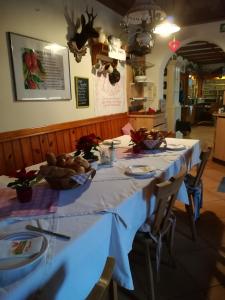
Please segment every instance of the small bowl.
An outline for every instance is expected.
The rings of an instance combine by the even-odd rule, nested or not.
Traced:
[[[135,81],[138,82],[142,82],[147,80],[147,76],[143,75],[139,75],[141,76],[135,76]]]

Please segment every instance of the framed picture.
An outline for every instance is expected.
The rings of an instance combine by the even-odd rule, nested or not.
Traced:
[[[79,108],[85,107],[89,107],[89,80],[88,78],[76,77],[75,78],[75,83],[76,101],[76,107]]]
[[[67,47],[32,38],[9,32],[9,36],[14,76],[15,89],[16,93],[16,100],[30,101],[31,100],[64,100],[71,99],[70,73],[69,64],[69,56]]]

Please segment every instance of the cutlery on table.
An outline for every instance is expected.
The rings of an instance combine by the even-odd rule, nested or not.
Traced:
[[[64,239],[69,240],[70,240],[71,237],[63,234],[47,230],[37,227],[30,225],[26,225],[26,229],[33,231],[34,231],[50,235]]]

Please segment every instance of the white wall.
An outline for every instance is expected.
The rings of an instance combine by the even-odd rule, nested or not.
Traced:
[[[94,0],[38,0],[34,1],[30,0],[0,0],[0,98],[0,132],[24,128],[37,127],[46,125],[88,118],[95,116],[94,105],[94,101],[93,82],[91,74],[91,57],[89,51],[78,65],[70,52],[70,62],[71,82],[72,100],[68,101],[37,102],[37,101],[28,102],[20,101],[15,101],[9,55],[6,40],[6,32],[13,32],[48,41],[57,43],[62,45],[66,45],[66,41],[67,25],[64,16],[64,5],[67,4],[69,8],[74,7],[75,17],[79,17],[82,12],[84,12],[86,5],[93,6],[98,15],[95,24],[96,27],[103,27],[106,33],[118,35],[121,17]],[[165,39],[158,37],[152,52],[147,59],[155,65],[152,69],[147,69],[146,73],[151,81],[155,82],[156,88],[156,94],[152,106],[157,109],[159,99],[163,98],[163,73],[165,66],[172,54],[168,47],[168,42],[172,37]],[[175,37],[181,41],[181,46],[193,41],[201,40],[211,42],[217,44],[225,51],[225,33],[219,33],[219,25],[225,21],[187,27],[182,29]],[[74,82],[74,76],[88,77],[90,86],[90,108],[76,109]]]
[[[10,60],[6,36],[6,32],[12,32],[64,45],[66,45],[66,41],[67,25],[64,16],[64,6],[66,3],[69,9],[74,7],[75,17],[79,17],[81,13],[85,11],[86,5],[94,8],[94,12],[98,14],[95,23],[95,27],[102,27],[107,34],[113,34],[117,35],[119,31],[119,25],[121,17],[94,0],[93,1],[83,0],[66,1],[52,0],[38,0],[34,1],[28,0],[8,0],[6,1],[0,0],[0,92],[0,132],[8,131],[18,129],[36,127],[57,123],[89,118],[94,116],[94,101],[93,82],[91,74],[91,57],[89,51],[82,59],[81,63],[76,63],[73,54],[70,53],[70,64],[71,82],[72,100],[60,101],[49,101],[43,102],[34,101],[30,102],[20,101],[15,101],[14,96],[14,90],[12,78],[12,73],[10,69]],[[74,76],[89,77],[90,93],[90,108],[76,109],[74,82]]]
[[[163,77],[164,69],[169,59],[173,55],[168,46],[168,42],[174,37],[167,38],[163,38],[158,36],[151,54],[146,57],[146,61],[147,60],[154,64],[154,68],[147,69],[146,73],[149,80],[155,82],[156,86],[156,95],[151,107],[158,108],[159,99],[163,99]],[[176,34],[176,39],[180,41],[182,46],[190,42],[197,41],[207,41],[215,44],[221,47],[225,52],[225,33],[219,32],[220,24],[225,22],[225,19],[224,21],[198,25],[181,28],[180,32]]]

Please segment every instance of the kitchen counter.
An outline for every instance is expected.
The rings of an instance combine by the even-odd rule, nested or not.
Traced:
[[[213,116],[221,118],[225,118],[225,112],[223,113],[213,113]]]
[[[141,127],[145,127],[149,130],[151,130],[153,128],[159,130],[167,130],[167,127],[165,115],[164,113],[160,113],[150,114],[143,112],[145,113],[136,113],[138,114],[130,113],[129,116],[129,120],[135,130],[137,130]]]

